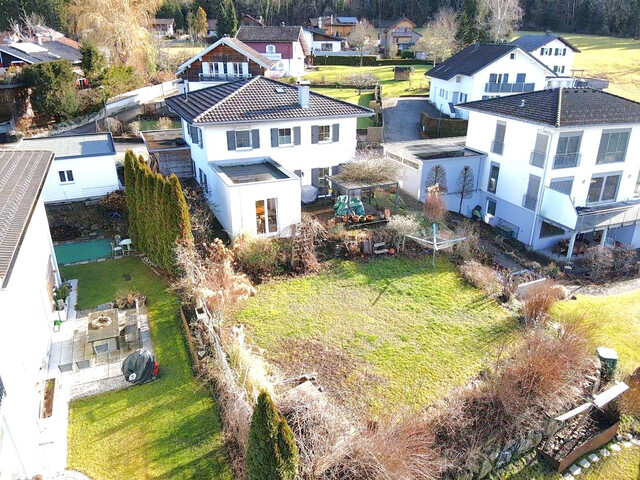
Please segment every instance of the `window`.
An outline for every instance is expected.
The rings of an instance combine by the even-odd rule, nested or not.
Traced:
[[[460,93],[459,98],[459,103],[462,103],[467,102],[468,95],[465,93]]]
[[[562,56],[566,56],[566,53],[567,49],[565,48],[563,48],[562,52]]]
[[[509,74],[504,73],[506,74],[490,74],[489,84],[490,83],[508,83],[509,75]]]
[[[540,55],[543,56],[545,51],[544,47],[543,49],[542,47],[540,50]]]
[[[535,175],[530,175],[529,178],[527,192],[523,199],[523,207],[531,210],[535,210],[537,204],[538,198],[538,194],[541,181],[541,178]]]
[[[496,203],[495,201],[491,199],[487,199],[487,214],[494,216],[495,216],[496,212]]]
[[[271,54],[276,53],[276,49],[275,45],[267,45],[265,51],[266,53],[270,53]]]
[[[278,145],[281,146],[291,145],[293,144],[292,133],[292,129],[290,128],[281,128],[279,129],[278,130]]]
[[[556,48],[554,54],[555,56],[559,56],[560,54],[560,49],[558,48]]]
[[[497,185],[499,174],[499,170],[500,168],[498,164],[492,164],[490,170],[490,174],[487,189],[490,193],[496,193],[497,189]]]
[[[321,51],[333,51],[333,47],[331,43],[322,43],[321,46]]]
[[[592,177],[588,192],[587,203],[591,203],[611,201],[615,200],[621,176],[620,174],[608,174],[610,175],[594,176]]]
[[[511,53],[510,55],[510,59],[513,59],[511,60],[515,59],[515,53]]]
[[[256,201],[256,231],[258,235],[261,235],[269,233],[275,233],[278,231],[277,224],[277,198],[268,198],[270,199]],[[264,209],[266,204],[266,210]]]
[[[596,163],[601,164],[619,162],[624,162],[630,133],[629,131],[603,131],[598,151]]]
[[[564,235],[566,231],[547,222],[543,221],[541,225],[540,234],[540,238],[550,237],[555,236]]]
[[[74,181],[74,178],[72,170],[67,170],[65,171],[60,171],[58,172],[61,184],[62,183],[70,183]]]
[[[235,133],[236,149],[252,149],[251,134],[251,130],[236,130]]]
[[[503,155],[504,146],[504,142],[506,131],[506,122],[498,121],[496,125],[495,135],[491,147],[491,152],[499,155]]]
[[[554,169],[575,167],[579,165],[580,153],[579,154],[580,148],[582,132],[578,132],[578,133],[564,134],[559,138],[553,166]]]
[[[197,127],[192,126],[194,125],[190,125],[188,126],[189,136],[190,136],[192,145],[197,143],[201,148],[202,146],[202,139],[200,129]]]
[[[569,178],[560,178],[552,179],[550,182],[549,188],[556,191],[564,194],[570,196],[571,194],[573,183],[573,177]]]
[[[324,168],[313,168],[311,171],[312,176],[311,180],[311,184],[318,189],[318,196],[326,196],[328,193],[328,182],[327,177],[330,176],[330,167]]]
[[[462,76],[458,75],[456,77],[456,83],[461,83],[461,77]]]
[[[208,192],[209,191],[208,187],[208,183],[206,174],[201,170],[203,169],[199,169],[199,182],[204,192]]]
[[[516,83],[525,83],[526,79],[526,73],[518,73],[516,77]]]
[[[547,134],[540,132],[537,133],[536,142],[530,160],[530,164],[541,168],[544,167],[545,160],[547,155],[547,149],[549,137]]]
[[[330,125],[322,125],[318,127],[318,141],[321,142],[327,141],[331,141],[331,129]]]

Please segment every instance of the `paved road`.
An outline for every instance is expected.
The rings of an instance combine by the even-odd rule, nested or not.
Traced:
[[[428,101],[426,97],[403,97],[401,98],[391,98],[383,100],[384,134],[384,142],[391,142],[406,141],[420,139],[419,130],[420,114],[424,111],[431,111],[435,109]]]

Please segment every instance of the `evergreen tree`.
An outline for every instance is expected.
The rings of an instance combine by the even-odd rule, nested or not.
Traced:
[[[103,73],[107,66],[107,62],[105,57],[93,42],[85,39],[80,43],[81,63],[81,67],[86,78],[92,86],[99,83]]]
[[[248,480],[293,480],[297,471],[298,459],[298,451],[291,430],[284,419],[280,417],[275,406],[268,393],[262,392],[258,397],[251,421],[246,460]]]
[[[197,38],[201,39],[205,37],[208,31],[208,26],[207,17],[206,13],[202,7],[199,7],[196,13],[195,17],[195,21],[194,28]]]
[[[233,0],[221,0],[217,16],[218,21],[217,28],[217,32],[218,38],[228,34],[230,37],[234,37],[238,28],[238,21]]]
[[[484,36],[479,27],[479,19],[478,17],[480,14],[478,6],[478,0],[464,0],[463,9],[460,15],[460,19],[458,31],[456,35],[456,39],[463,48],[477,41],[482,41]]]
[[[146,235],[146,222],[147,218],[145,214],[145,207],[144,184],[145,172],[138,158],[136,158],[137,167],[136,170],[136,179],[135,186],[136,190],[135,194],[136,198],[136,218],[137,222],[136,231],[138,236],[137,247],[139,251],[144,252],[147,250]]]
[[[49,116],[59,120],[63,120],[76,114],[79,104],[75,83],[75,76],[71,62],[67,60],[57,60],[50,62],[46,62],[27,66],[23,70],[21,76],[22,81],[32,88],[31,99],[32,108],[38,113]]]
[[[129,226],[129,237],[131,238],[134,245],[138,245],[137,222],[137,208],[136,185],[136,180],[138,164],[138,160],[137,159],[131,150],[127,150],[125,157],[125,193],[128,210]]]
[[[161,7],[156,13],[156,18],[173,18],[175,23],[176,30],[185,30],[185,21],[180,2],[177,0],[165,0]]]
[[[152,257],[157,259],[157,264],[164,265],[164,256],[166,243],[164,225],[165,221],[163,217],[164,211],[162,207],[163,205],[163,188],[165,181],[162,175],[158,174],[152,174],[153,194],[153,198],[151,206],[152,221],[154,233],[152,239]]]

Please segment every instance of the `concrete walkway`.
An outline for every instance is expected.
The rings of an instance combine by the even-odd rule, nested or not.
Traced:
[[[394,142],[414,140],[420,139],[420,116],[423,111],[429,111],[434,108],[428,101],[427,97],[404,97],[400,98],[388,98],[383,100],[384,138],[384,142]]]

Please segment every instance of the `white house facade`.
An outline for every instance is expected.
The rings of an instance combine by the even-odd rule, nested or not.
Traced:
[[[467,104],[460,107],[470,111],[466,147],[486,153],[477,200],[486,221],[536,250],[552,248],[562,240],[569,240],[567,255],[570,259],[576,240],[588,245],[601,244],[621,244],[640,245],[640,104],[596,89],[553,89]]]
[[[47,150],[55,153],[55,157],[48,174],[42,196],[45,203],[57,203],[97,198],[121,188],[116,169],[115,147],[110,133],[92,134],[46,137],[24,140],[17,148],[29,150]]]
[[[424,74],[430,78],[430,100],[442,113],[451,117],[468,119],[468,112],[455,108],[457,104],[544,89],[548,75],[555,76],[553,72],[527,52],[515,45],[507,44],[484,44],[478,43],[468,47]]]
[[[510,43],[518,46],[529,53],[535,58],[545,65],[558,76],[566,76],[570,77],[573,69],[574,55],[581,51],[561,36],[548,31],[544,34],[535,34],[523,35]]]
[[[342,45],[345,39],[343,38],[328,34],[324,30],[308,27],[303,29],[307,45],[310,45],[311,55],[320,54],[325,55],[342,51]]]
[[[41,193],[46,175],[53,158],[51,152],[21,151],[0,151],[0,196],[3,200],[0,213],[0,306],[4,315],[0,324],[0,479],[29,479],[42,471],[39,449],[40,433],[39,422],[44,392],[44,384],[53,328],[53,309],[52,292],[61,282]]]
[[[300,221],[302,199],[328,194],[327,177],[334,173],[337,166],[352,160],[355,153],[357,117],[372,115],[372,110],[308,91],[308,87],[298,87],[262,77],[257,77],[246,82],[239,81],[167,99],[168,106],[181,117],[184,138],[191,149],[194,175],[207,195],[223,227],[232,237],[245,230],[255,235],[284,233],[289,226]]]

